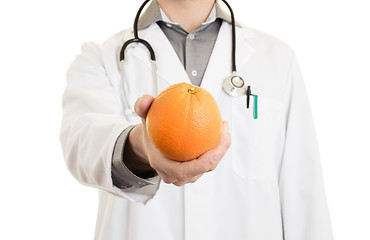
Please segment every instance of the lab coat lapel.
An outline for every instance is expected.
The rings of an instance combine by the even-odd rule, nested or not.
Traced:
[[[139,36],[144,39],[150,43],[154,51],[156,56],[157,71],[158,81],[164,80],[170,85],[177,83],[183,82],[190,83],[190,80],[181,62],[171,44],[163,32],[157,24],[153,24],[147,29],[143,30],[139,32]]]
[[[232,58],[231,50],[232,48],[231,25],[224,21],[220,28],[218,36],[205,73],[202,81],[200,86],[207,90],[215,97],[222,89],[222,84],[223,80],[232,75],[232,65],[231,67]],[[244,80],[248,81],[245,72],[244,67],[246,63],[252,55],[254,51],[254,47],[248,42],[248,39],[254,37],[253,33],[245,28],[241,27],[236,27],[237,32],[236,33],[237,41],[236,50],[236,62],[238,73]]]

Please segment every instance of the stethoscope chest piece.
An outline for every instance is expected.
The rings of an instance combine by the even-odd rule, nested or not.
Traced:
[[[245,95],[247,91],[247,88],[244,81],[241,77],[234,75],[232,75],[224,80],[223,83],[223,88],[226,93],[231,96],[236,97],[243,95]]]
[[[233,71],[233,75],[227,78],[223,81],[223,89],[226,93],[227,94],[234,97],[238,97],[244,95],[246,95],[246,108],[249,108],[250,102],[250,96],[254,96],[254,101],[253,114],[255,119],[257,119],[257,102],[258,96],[254,94],[251,93],[251,87],[246,85],[244,80],[234,72]]]

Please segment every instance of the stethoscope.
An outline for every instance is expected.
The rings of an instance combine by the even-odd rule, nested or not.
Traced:
[[[236,97],[246,95],[246,107],[249,108],[250,102],[250,96],[254,96],[254,104],[253,113],[254,119],[257,119],[257,106],[258,96],[251,93],[251,89],[250,85],[247,86],[244,80],[237,74],[236,63],[236,39],[235,20],[233,11],[231,7],[226,0],[221,0],[225,3],[229,10],[231,15],[232,31],[232,75],[226,78],[223,82],[223,89],[228,95]],[[126,41],[123,45],[120,52],[121,77],[124,96],[128,106],[128,110],[127,113],[135,112],[131,108],[128,99],[127,94],[124,83],[124,79],[123,68],[125,57],[125,51],[128,45],[132,43],[141,43],[148,49],[153,69],[153,75],[155,82],[155,92],[157,95],[158,83],[156,71],[156,59],[154,51],[150,44],[146,40],[139,38],[138,33],[138,22],[142,11],[145,6],[150,0],[145,0],[139,9],[136,15],[133,27],[134,38]]]

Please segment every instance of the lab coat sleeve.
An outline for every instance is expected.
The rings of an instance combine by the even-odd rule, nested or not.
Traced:
[[[290,68],[287,79],[285,99],[286,127],[285,143],[283,156],[281,162],[279,176],[279,186],[284,236],[284,240],[329,240],[333,239],[331,225],[325,192],[317,140],[311,112],[305,87],[301,73],[295,54],[293,54]]]
[[[99,189],[140,204],[145,204],[154,196],[159,186],[159,177],[155,184],[146,186],[139,188],[133,187],[125,189],[120,189],[113,185],[111,168],[113,152],[116,141],[122,131],[132,124],[125,119],[122,114],[122,108],[118,94],[112,85],[105,70],[100,46],[93,43],[85,43],[82,47],[82,51],[71,64],[67,72],[67,84],[63,96],[63,116],[60,134],[60,140],[65,160],[67,167],[73,176],[82,184],[94,187]]]
[[[131,131],[135,126],[130,126],[123,131],[118,138],[115,145],[113,154],[112,165],[112,176],[113,184],[118,187],[122,189],[126,189],[132,187],[140,188],[148,185],[152,185],[156,184],[156,181],[159,176],[154,170],[151,177],[144,179],[138,176],[131,172],[125,164],[123,160],[124,150],[126,142]]]

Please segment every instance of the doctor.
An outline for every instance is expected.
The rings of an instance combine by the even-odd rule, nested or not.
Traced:
[[[223,80],[231,75],[232,49],[231,24],[230,15],[221,9],[222,1],[206,0],[153,0],[138,22],[139,36],[151,45],[156,55],[157,65],[154,70],[147,49],[141,44],[131,44],[125,51],[125,59],[122,69],[119,59],[122,44],[133,37],[133,29],[129,28],[114,35],[101,45],[89,42],[83,45],[81,54],[76,57],[67,72],[67,84],[63,97],[63,117],[60,139],[67,167],[75,178],[83,184],[99,189],[99,208],[96,226],[95,239],[104,240],[169,239],[203,239],[292,240],[332,240],[331,227],[314,127],[305,88],[297,60],[293,50],[277,38],[236,22],[236,63],[239,76],[243,78],[258,96],[258,119],[253,119],[253,108],[246,108],[246,96],[232,97],[222,90]],[[145,128],[145,116],[156,93],[177,82],[187,82],[205,88],[216,98],[224,121],[221,141],[218,147],[189,162],[181,163],[166,158],[157,151],[148,138]]]

